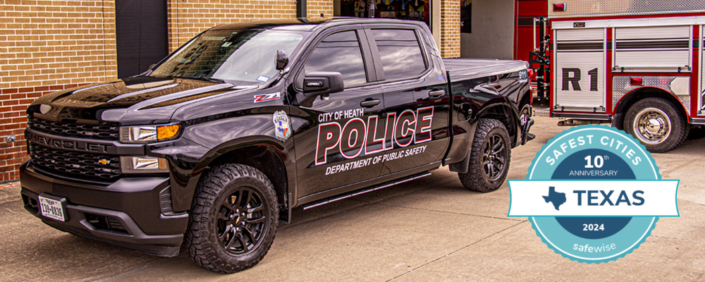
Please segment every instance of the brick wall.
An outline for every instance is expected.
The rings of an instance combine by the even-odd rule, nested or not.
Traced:
[[[180,46],[199,33],[211,27],[225,23],[232,23],[260,19],[290,19],[296,17],[296,0],[217,0],[208,2],[195,0],[167,0],[167,9],[169,48],[170,53]],[[330,9],[332,15],[332,1],[330,1]]]
[[[307,17],[320,17],[322,13],[326,17],[334,17],[334,5],[333,0],[307,0],[306,9],[307,7]]]
[[[439,47],[441,52],[442,57],[449,58],[453,58],[460,57],[460,44],[461,40],[460,29],[460,1],[454,0],[441,0],[441,43]]]
[[[76,1],[33,1],[5,0],[0,3],[0,183],[18,178],[17,170],[22,161],[26,160],[26,144],[22,135],[26,125],[25,108],[36,98],[53,91],[116,78],[117,74],[117,66],[115,40],[114,2],[109,0],[101,1],[90,0]],[[6,137],[15,135],[18,142],[10,143],[5,142]]]
[[[221,24],[263,19],[291,19],[296,18],[296,0],[217,0],[213,1],[183,0],[168,0],[167,4],[168,14],[169,52],[173,51],[199,33],[211,27]],[[321,12],[327,17],[333,16],[333,0],[307,0],[307,16],[312,17],[320,17]]]

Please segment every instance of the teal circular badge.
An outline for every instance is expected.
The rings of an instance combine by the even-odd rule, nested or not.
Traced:
[[[572,260],[589,263],[599,263],[612,261],[631,253],[649,236],[659,218],[658,216],[645,216],[650,204],[655,201],[650,196],[655,195],[653,191],[639,188],[642,183],[661,179],[658,169],[650,153],[637,141],[623,131],[608,126],[591,125],[572,128],[554,137],[538,152],[529,169],[526,180],[534,185],[538,181],[544,181],[538,189],[542,200],[535,196],[531,205],[537,209],[536,214],[540,214],[539,208],[550,212],[527,217],[536,233],[546,245],[557,253]],[[516,192],[518,185],[510,184],[513,188],[512,195]],[[633,216],[628,212],[635,212],[639,215]],[[511,201],[517,201],[513,195]]]

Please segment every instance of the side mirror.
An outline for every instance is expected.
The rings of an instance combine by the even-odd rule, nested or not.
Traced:
[[[139,74],[140,75],[144,76],[148,76],[150,74],[154,71],[154,67],[158,64],[153,64],[149,65],[148,69],[145,71]]]
[[[277,50],[276,59],[276,69],[279,70],[283,70],[288,64],[289,60],[288,56],[285,52],[281,50]]]
[[[303,83],[303,91],[304,95],[308,96],[321,95],[325,95],[338,92],[342,92],[344,89],[344,84],[342,74],[338,72],[313,72],[305,75]]]

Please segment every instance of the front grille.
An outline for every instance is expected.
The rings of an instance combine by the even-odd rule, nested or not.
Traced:
[[[100,122],[100,124],[93,125],[89,124],[82,124],[66,122],[56,122],[37,118],[30,115],[27,121],[29,128],[39,131],[57,135],[74,137],[107,140],[118,140],[119,134],[119,125],[115,123]]]
[[[29,143],[29,153],[32,159],[32,163],[40,168],[59,175],[65,175],[68,177],[74,177],[106,181],[119,177],[121,173],[119,156],[96,154],[92,153],[68,151],[51,148],[39,145],[33,143]]]

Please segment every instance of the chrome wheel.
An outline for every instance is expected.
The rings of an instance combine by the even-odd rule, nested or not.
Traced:
[[[217,214],[216,234],[221,245],[227,252],[240,255],[248,252],[256,247],[261,240],[266,219],[264,211],[265,204],[261,195],[256,191],[252,189],[243,187],[236,190],[223,200]]]
[[[668,115],[663,110],[652,107],[645,108],[638,112],[632,126],[634,134],[641,142],[648,144],[659,144],[666,140],[670,135],[672,130],[671,121]]]
[[[504,170],[506,169],[507,151],[509,150],[505,143],[503,138],[498,134],[493,134],[487,138],[487,141],[483,147],[483,158],[482,163],[483,171],[488,180],[493,181],[499,180],[504,174]]]

